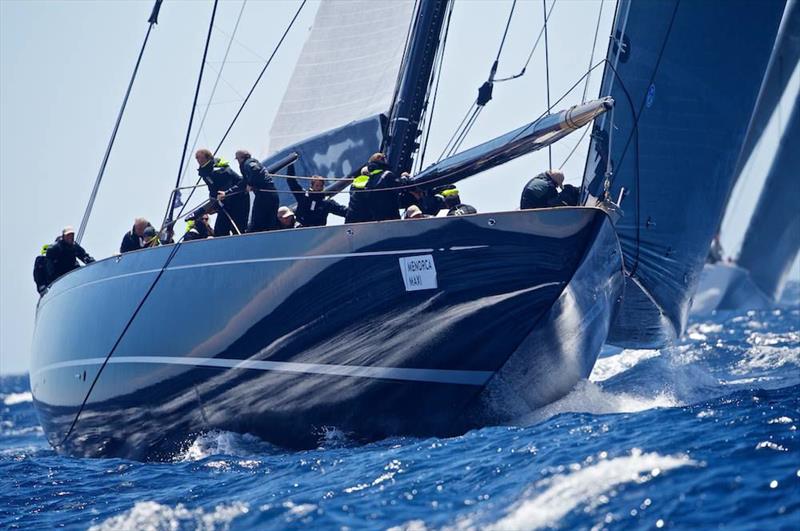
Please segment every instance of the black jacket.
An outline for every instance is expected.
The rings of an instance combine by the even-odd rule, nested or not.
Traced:
[[[186,232],[184,236],[184,241],[189,241],[201,239],[205,239],[214,235],[213,230],[208,223],[201,220],[195,220]]]
[[[400,207],[406,209],[413,205],[416,205],[424,215],[432,216],[436,216],[442,209],[446,208],[444,197],[438,194],[433,194],[429,191],[425,190],[419,199],[415,197],[409,192],[403,192],[400,197]]]
[[[332,214],[342,217],[346,217],[347,213],[347,208],[332,199],[327,198],[327,194],[323,192],[315,192],[308,190],[304,190],[295,178],[287,178],[287,182],[297,202],[297,207],[295,213],[297,219],[304,227],[321,226],[325,226],[327,222],[327,215]]]
[[[245,182],[230,166],[228,162],[216,157],[213,161],[208,163],[204,166],[198,168],[198,174],[208,186],[209,194],[209,198],[216,199],[218,192],[232,193],[244,190]]]
[[[363,194],[368,196],[372,220],[377,221],[385,220],[400,219],[399,208],[399,190],[386,190],[386,189],[399,187],[404,181],[389,170],[388,165],[376,162],[368,164],[369,178],[365,188],[372,191]]]
[[[145,238],[138,236],[135,232],[135,228],[132,228],[131,231],[127,232],[123,237],[120,248],[120,253],[124,253],[141,249],[147,247]],[[149,223],[148,226],[152,226]]]
[[[260,162],[256,159],[251,157],[240,163],[239,167],[245,184],[251,187],[257,193],[261,190],[276,190],[272,178]]]
[[[49,247],[46,253],[46,264],[49,281],[52,282],[61,276],[79,267],[77,260],[81,260],[85,265],[95,261],[78,243],[69,244],[59,237],[54,244]]]
[[[560,204],[559,195],[556,184],[550,177],[546,171],[531,179],[526,185],[522,192],[520,204],[520,209],[524,209],[543,208],[555,206]]]

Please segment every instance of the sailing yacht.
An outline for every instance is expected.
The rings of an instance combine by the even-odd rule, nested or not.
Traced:
[[[511,422],[519,415],[561,398],[590,373],[604,342],[640,347],[664,345],[682,334],[691,294],[732,181],[733,167],[770,53],[784,4],[780,1],[711,3],[665,0],[647,3],[623,0],[618,3],[599,98],[548,111],[533,122],[441,160],[413,176],[411,186],[426,188],[457,182],[541,148],[593,123],[582,206],[296,229],[177,243],[112,257],[66,275],[53,284],[38,306],[30,380],[34,401],[48,440],[60,452],[72,455],[167,459],[200,433],[213,429],[249,433],[286,448],[317,446],[321,433],[333,426],[360,442],[395,436],[450,436],[481,426]],[[264,161],[268,167],[292,154],[296,175],[353,176],[372,152],[383,150],[397,173],[411,169],[452,1],[384,2],[323,0],[272,128],[273,154]],[[761,30],[745,39],[735,38],[744,18]],[[158,332],[166,316],[177,324],[169,336]],[[382,51],[363,45],[379,34]]]

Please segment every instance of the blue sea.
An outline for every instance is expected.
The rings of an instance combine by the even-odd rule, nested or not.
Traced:
[[[320,529],[709,529],[800,529],[800,305],[773,310],[725,313],[691,324],[683,342],[664,350],[605,350],[588,381],[580,383],[569,396],[512,426],[483,428],[455,438],[396,438],[364,446],[354,444],[333,429],[314,451],[287,452],[249,436],[222,432],[203,435],[171,463],[150,464],[116,459],[78,459],[59,456],[50,449],[38,424],[25,375],[0,380],[0,529],[266,529],[310,527]]]

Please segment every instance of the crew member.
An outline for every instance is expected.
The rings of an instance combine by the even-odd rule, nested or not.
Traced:
[[[298,228],[302,226],[301,224],[296,221],[295,213],[290,208],[285,206],[281,206],[277,212],[277,219],[279,223],[279,228],[282,229]]]
[[[373,221],[400,219],[399,210],[399,191],[395,189],[403,184],[406,180],[397,177],[389,168],[386,156],[382,153],[375,153],[369,159],[367,167],[369,179],[366,184],[367,193],[366,193]]]
[[[413,188],[400,194],[400,206],[406,209],[415,204],[425,216],[436,216],[441,210],[445,208],[444,199],[442,195],[438,193],[433,194],[428,191],[421,188]],[[407,181],[410,176],[408,173],[404,173],[400,177]]]
[[[444,199],[445,205],[448,209],[447,216],[456,216],[472,214],[476,214],[477,210],[472,206],[461,202],[459,191],[455,188],[450,188],[440,192]]]
[[[558,188],[563,187],[564,175],[560,170],[552,169],[540,174],[531,179],[526,185],[522,192],[520,204],[520,209],[546,208],[547,207],[557,206],[560,204]]]
[[[404,219],[419,219],[427,217],[417,205],[410,205],[405,211],[404,215]]]
[[[42,246],[41,252],[35,259],[33,273],[34,280],[36,284],[37,291],[40,295],[44,295],[45,292],[50,283],[48,274],[46,253],[50,246],[50,243]]]
[[[55,243],[48,248],[46,252],[46,263],[48,280],[52,283],[61,276],[75,269],[80,267],[77,260],[81,260],[86,265],[95,261],[74,239],[75,232],[73,227],[68,226],[63,229],[60,237],[56,239]]]
[[[323,226],[327,225],[327,218],[330,213],[342,217],[347,217],[347,208],[327,196],[324,192],[324,180],[321,176],[316,175],[311,178],[309,189],[304,190],[294,177],[287,178],[287,182],[297,202],[297,207],[295,213],[298,220],[305,227]]]
[[[251,222],[248,232],[258,232],[278,229],[277,213],[279,202],[278,195],[271,176],[258,160],[252,157],[248,150],[239,150],[234,154],[239,164],[240,170],[247,186],[247,190],[255,193]]]
[[[562,190],[559,194],[559,201],[560,205],[569,206],[577,206],[580,201],[580,190],[579,188],[569,184],[565,184],[562,186]]]
[[[350,187],[349,202],[345,219],[345,224],[372,221],[372,213],[370,207],[370,203],[367,196],[371,193],[366,191],[366,186],[370,178],[369,171],[366,166],[361,169],[360,175],[353,180]]]
[[[227,161],[214,157],[209,149],[201,149],[196,152],[195,157],[198,163],[198,173],[209,188],[209,196],[217,205],[217,216],[214,227],[214,233],[218,236],[241,233],[246,230],[248,216],[250,208],[250,197],[245,188],[244,180],[232,169]]]
[[[214,235],[213,230],[209,224],[209,218],[208,214],[202,214],[200,217],[187,221],[186,226],[186,232],[184,236],[184,241],[189,241],[208,238]]]
[[[141,249],[147,246],[147,240],[145,236],[145,229],[153,226],[144,218],[139,217],[135,219],[132,229],[124,235],[120,247],[120,253],[124,253]]]

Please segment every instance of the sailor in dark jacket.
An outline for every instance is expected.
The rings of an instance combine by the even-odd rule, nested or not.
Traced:
[[[232,169],[227,161],[214,157],[208,149],[201,149],[196,152],[195,157],[198,163],[198,173],[208,187],[209,197],[217,202],[217,216],[214,227],[214,235],[221,236],[245,232],[250,208],[250,197],[245,188],[244,180]],[[235,223],[235,228],[230,222]]]
[[[188,220],[186,224],[186,232],[183,238],[185,241],[189,241],[209,238],[214,236],[213,230],[209,224],[209,218],[208,214],[202,214],[197,218]]]
[[[248,150],[238,150],[235,155],[237,160],[248,191],[253,191],[255,195],[251,223],[248,232],[258,232],[278,229],[277,211],[279,206],[279,198],[271,176],[258,160],[252,157]]]
[[[520,209],[526,209],[543,208],[561,205],[558,189],[563,187],[564,175],[560,170],[551,169],[540,174],[531,179],[526,185],[522,192],[520,204]]]
[[[324,179],[320,176],[312,176],[308,190],[304,190],[294,177],[287,178],[287,182],[297,202],[295,213],[297,219],[304,227],[323,226],[327,225],[327,218],[330,213],[342,217],[347,217],[347,208],[327,196],[324,192]]]
[[[55,240],[57,241],[46,250],[46,257],[47,277],[51,283],[61,276],[75,269],[80,267],[77,260],[81,260],[85,265],[95,261],[74,239],[75,232],[71,226],[67,226],[62,231],[62,235]]]
[[[372,221],[372,214],[369,199],[370,192],[365,191],[370,177],[366,166],[361,170],[361,174],[353,180],[350,187],[349,202],[345,219],[346,224]]]
[[[401,193],[400,200],[400,207],[407,209],[413,205],[417,206],[423,215],[428,216],[436,216],[445,206],[444,197],[439,193],[433,193],[430,191],[419,188],[413,188],[405,192]],[[408,174],[403,173],[402,177],[408,177]]]
[[[399,190],[393,189],[401,186],[407,181],[395,175],[389,168],[386,156],[382,153],[375,153],[370,158],[367,168],[369,176],[366,186],[368,200],[373,221],[400,219],[399,207]]]
[[[472,214],[476,214],[477,210],[473,206],[462,203],[459,192],[456,188],[451,188],[440,192],[444,199],[445,204],[448,210],[447,216],[456,216]]]
[[[148,246],[148,242],[145,236],[145,229],[152,226],[145,218],[135,218],[132,229],[123,236],[119,252],[124,253],[141,249]]]

